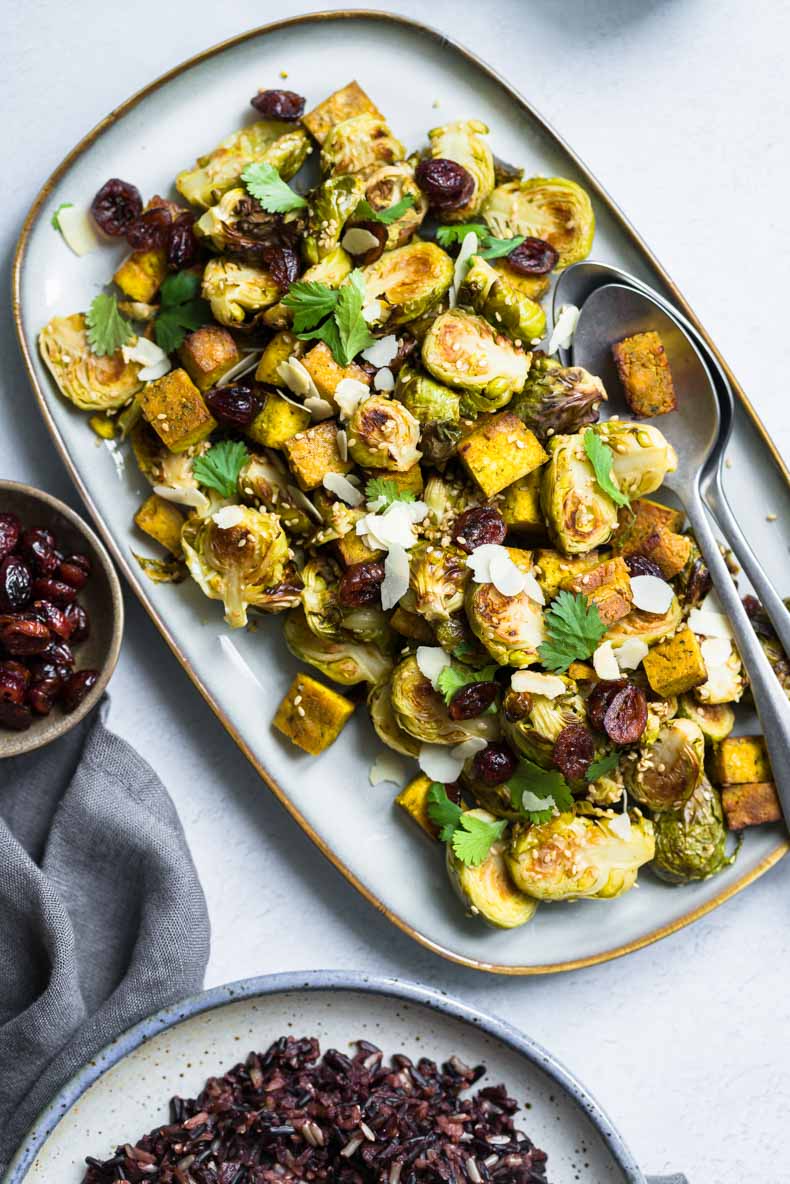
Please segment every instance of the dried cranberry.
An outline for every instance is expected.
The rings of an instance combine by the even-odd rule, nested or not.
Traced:
[[[360,252],[349,251],[357,266],[367,266],[377,261],[381,256],[386,248],[388,236],[388,229],[383,223],[373,220],[359,220],[348,223],[346,231],[362,230],[373,236],[376,242]]]
[[[73,673],[63,687],[62,694],[63,709],[68,713],[72,712],[79,706],[96,683],[99,676],[98,670],[84,669]]]
[[[492,506],[481,506],[468,509],[458,516],[453,527],[453,538],[456,544],[469,554],[478,547],[485,544],[501,544],[506,536],[507,528],[499,512]]]
[[[55,664],[64,666],[69,668],[73,668],[75,661],[74,653],[70,645],[64,641],[53,639],[48,644],[40,653],[42,660]]]
[[[491,742],[487,747],[476,754],[473,760],[472,770],[473,775],[488,785],[495,786],[503,783],[514,774],[517,767],[517,759],[508,746],[501,742]]]
[[[260,91],[250,100],[252,107],[266,117],[288,121],[296,121],[301,117],[304,111],[306,101],[304,97],[292,91],[287,90],[269,89]]]
[[[20,542],[20,549],[30,564],[36,575],[46,577],[54,574],[62,557],[57,549],[54,536],[48,531],[41,528],[30,528],[23,533]]]
[[[452,720],[461,720],[474,718],[483,714],[494,701],[497,695],[498,687],[496,683],[491,681],[481,681],[468,684],[458,689],[453,696],[448,707],[448,714]]]
[[[261,258],[264,267],[270,274],[280,288],[286,291],[297,278],[301,268],[299,255],[292,245],[285,244],[279,245],[267,245],[262,249]]]
[[[76,644],[85,640],[89,636],[90,630],[90,624],[88,615],[85,609],[77,603],[71,603],[64,608],[64,613],[71,626],[71,633],[70,640],[72,644]]]
[[[17,731],[23,731],[30,727],[32,722],[32,713],[29,706],[0,700],[0,726]]]
[[[38,715],[45,716],[49,714],[62,687],[62,683],[58,680],[41,679],[33,682],[27,694],[27,701],[32,710]]]
[[[35,600],[30,607],[30,611],[43,621],[57,637],[64,641],[68,641],[73,631],[73,625],[67,615],[65,610],[45,600]]]
[[[0,701],[20,704],[24,702],[26,689],[29,678],[28,672],[18,663],[5,662],[0,664]],[[22,673],[13,667],[20,667]]]
[[[0,562],[0,611],[13,611],[24,607],[30,598],[33,584],[32,576],[29,568],[22,557],[17,554],[11,554]]]
[[[450,212],[464,206],[472,197],[475,191],[475,179],[463,166],[452,160],[439,158],[421,160],[415,171],[415,180],[427,198],[431,208],[438,213]]]
[[[21,523],[16,514],[9,512],[0,514],[0,561],[16,549],[21,535]]]
[[[57,684],[60,688],[70,676],[72,672],[71,668],[67,665],[55,662],[48,659],[44,656],[30,660],[28,669],[29,679],[31,678],[35,681],[47,680]]]
[[[697,558],[693,563],[686,584],[684,601],[690,608],[699,605],[712,589],[712,579],[708,567],[702,558]]]
[[[618,691],[610,701],[603,719],[603,729],[611,740],[618,745],[622,745],[636,743],[644,733],[647,722],[647,701],[644,691],[633,683],[628,683],[624,688]]]
[[[193,214],[189,211],[185,211],[177,216],[170,228],[166,246],[167,262],[168,268],[172,271],[178,271],[192,267],[198,258],[199,250],[199,244],[193,228],[195,219]]]
[[[647,575],[663,579],[663,574],[658,564],[643,554],[637,553],[625,557],[625,563],[628,569],[629,575],[633,577]]]
[[[52,601],[59,605],[69,604],[78,596],[78,589],[64,581],[52,578],[38,578],[33,581],[33,592],[37,598]]]
[[[74,588],[81,589],[87,581],[90,575],[91,565],[89,557],[83,554],[72,554],[65,557],[60,564],[57,573],[57,578]]]
[[[0,643],[10,655],[23,656],[42,653],[50,643],[51,633],[46,625],[31,614],[18,613],[0,615]]]
[[[126,232],[127,243],[135,250],[147,250],[160,249],[166,246],[170,234],[172,219],[171,211],[166,206],[159,206],[142,212],[140,216],[130,224]]]
[[[554,764],[568,780],[579,780],[584,777],[594,756],[595,748],[593,737],[586,727],[574,722],[562,729],[555,742],[552,753],[552,760]]]
[[[262,399],[255,393],[253,383],[241,381],[236,384],[223,387],[215,387],[204,393],[203,397],[207,405],[219,423],[225,426],[244,430],[250,425],[262,406]]]
[[[368,562],[352,565],[346,570],[339,581],[337,593],[338,601],[342,606],[351,608],[378,603],[380,598],[380,590],[384,577],[384,564],[377,562]]]
[[[556,267],[559,257],[558,253],[551,244],[539,238],[528,236],[505,257],[506,265],[515,272],[524,275],[543,275],[549,273]]]
[[[117,178],[110,178],[98,191],[91,204],[91,212],[99,228],[107,235],[113,237],[125,236],[131,224],[141,215],[143,204],[139,190],[134,185]]]
[[[624,678],[617,680],[602,680],[594,686],[587,700],[586,707],[588,719],[592,727],[599,731],[604,731],[604,717],[610,703],[614,696],[627,685],[628,680]]]

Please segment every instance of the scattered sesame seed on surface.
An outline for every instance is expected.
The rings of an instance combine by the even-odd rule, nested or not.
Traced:
[[[772,512],[766,515],[766,521],[772,522],[777,520],[777,514]]]

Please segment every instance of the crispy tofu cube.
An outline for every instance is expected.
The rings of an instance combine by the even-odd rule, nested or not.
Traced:
[[[547,599],[553,599],[564,586],[566,581],[578,574],[583,574],[596,568],[600,561],[598,551],[594,550],[582,555],[567,557],[553,549],[542,548],[535,551],[534,560],[536,567],[535,574],[539,584]]]
[[[350,118],[363,114],[369,114],[384,119],[382,114],[356,81],[352,82],[332,94],[309,112],[302,119],[303,124],[319,143],[323,145],[333,127]]]
[[[710,761],[710,770],[711,780],[717,785],[741,785],[756,782],[766,782],[772,780],[772,771],[762,735],[749,735],[747,736],[727,737],[715,745]]]
[[[612,352],[628,405],[633,414],[644,417],[651,417],[674,411],[678,405],[668,359],[659,334],[653,330],[631,336],[612,346]]]
[[[582,574],[576,574],[563,582],[563,587],[576,593],[582,593],[597,606],[602,622],[608,626],[628,615],[630,611],[632,598],[629,573],[624,559],[617,557],[602,563]]]
[[[516,566],[526,573],[531,573],[533,568],[533,551],[521,548],[509,546],[506,549],[510,558]]]
[[[707,671],[698,640],[689,628],[685,627],[672,636],[652,647],[643,661],[643,668],[652,689],[663,698],[678,695],[704,683],[707,679]]]
[[[380,479],[394,482],[400,491],[412,492],[417,500],[421,497],[424,487],[423,475],[419,463],[404,471],[393,471],[385,469],[374,468],[366,471],[364,480]]]
[[[182,558],[181,532],[185,519],[184,515],[176,505],[156,494],[152,494],[145,501],[134,516],[134,522],[141,530],[163,546],[178,558]]]
[[[431,819],[428,813],[428,796],[432,783],[431,779],[424,775],[420,775],[406,786],[396,798],[396,802],[431,839],[438,839],[438,829]]]
[[[207,407],[200,392],[184,369],[178,368],[145,385],[140,395],[142,414],[169,450],[176,453],[184,451],[206,438],[218,426]]]
[[[370,386],[371,379],[369,374],[353,362],[344,368],[336,362],[328,346],[323,342],[319,342],[302,357],[301,361],[310,374],[320,395],[326,399],[332,400],[338,384],[344,379],[348,378],[363,382],[366,386]]]
[[[677,533],[676,528],[683,524],[684,513],[644,499],[639,499],[633,503],[634,517],[626,509],[621,510],[618,528],[612,539],[612,548],[615,553],[625,555],[641,554],[657,563],[665,579],[671,579],[683,570],[691,554],[692,542],[690,536]]]
[[[782,811],[773,781],[744,783],[739,785],[725,787],[720,795],[728,829],[738,831],[750,826],[779,821],[782,819]]]
[[[353,712],[354,704],[342,694],[325,686],[308,675],[299,674],[294,679],[273,720],[273,726],[300,748],[312,755],[318,755],[333,743]]]
[[[335,542],[335,548],[343,564],[348,567],[361,563],[374,561],[383,557],[385,551],[370,548],[361,536],[356,534],[355,526],[357,521],[364,516],[366,511],[361,507],[350,509],[348,517],[353,523],[352,528]]]
[[[630,507],[622,507],[619,512],[618,533],[629,528],[635,519],[640,525],[658,527],[662,526],[674,532],[682,531],[686,516],[684,511],[646,498],[640,498],[632,501]]]
[[[292,356],[301,357],[305,349],[305,343],[296,338],[291,332],[284,330],[275,334],[267,344],[264,349],[255,372],[255,380],[275,386],[282,386],[282,380],[279,374],[279,363],[286,361]]]
[[[491,416],[486,423],[474,429],[463,439],[458,448],[458,454],[468,472],[486,496],[491,497],[539,467],[548,459],[545,451],[535,436],[515,414],[504,411]]]
[[[402,636],[426,644],[435,644],[434,634],[428,622],[421,615],[409,611],[398,606],[391,615],[389,623],[393,630]]]
[[[585,682],[594,682],[598,681],[598,677],[593,666],[587,663],[577,661],[573,661],[568,668],[568,677],[576,681]]]
[[[201,392],[207,391],[216,384],[225,373],[238,363],[240,355],[236,343],[228,330],[217,325],[207,324],[188,334],[177,352],[184,368]]]
[[[128,298],[136,302],[151,303],[154,299],[168,274],[167,257],[164,249],[159,248],[149,250],[135,251],[125,258],[113,276],[113,280]]]
[[[311,421],[311,414],[303,408],[296,406],[276,392],[267,392],[264,404],[245,432],[257,444],[276,449],[282,449],[287,441],[307,428]]]
[[[333,420],[325,420],[299,432],[282,444],[290,467],[296,478],[299,487],[306,492],[321,486],[324,475],[332,472],[344,474],[350,471],[353,466],[351,462],[342,460],[337,446],[337,423]]]
[[[540,505],[541,470],[538,468],[510,485],[504,490],[498,503],[498,507],[504,521],[509,530],[537,538],[543,538],[546,534],[545,522]]]

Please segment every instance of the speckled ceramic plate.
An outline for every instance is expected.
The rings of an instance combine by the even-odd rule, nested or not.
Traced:
[[[251,1049],[262,1050],[279,1035],[317,1036],[323,1048],[346,1050],[353,1039],[366,1038],[389,1054],[397,1052],[443,1061],[455,1053],[466,1063],[487,1065],[486,1083],[505,1081],[519,1103],[530,1107],[521,1114],[520,1127],[548,1153],[551,1184],[645,1184],[645,1179],[614,1127],[585,1089],[546,1051],[508,1025],[424,987],[340,972],[314,971],[265,977],[211,990],[140,1023],[118,1039],[73,1078],[40,1117],[10,1165],[3,1184],[80,1184],[85,1156],[110,1157],[116,1145],[134,1141],[146,1131],[167,1120],[168,1099],[175,1093],[194,1097],[208,1076],[226,1071]]]
[[[494,152],[531,172],[578,177],[591,192],[597,215],[596,256],[641,276],[694,317],[688,306],[594,178],[521,96],[472,55],[426,27],[387,13],[341,12],[292,19],[244,34],[181,65],[115,110],[62,163],[39,195],[25,224],[13,272],[19,338],[44,418],[96,522],[138,595],[190,677],[278,797],[325,854],[375,906],[410,935],[446,957],[480,968],[521,975],[583,966],[631,951],[676,930],[723,901],[774,864],[788,848],[780,828],[763,828],[747,837],[737,864],[713,880],[676,890],[643,875],[639,889],[614,902],[541,907],[532,923],[517,931],[499,933],[464,915],[447,882],[440,853],[393,808],[391,786],[369,787],[367,770],[380,747],[361,709],[338,742],[318,759],[307,758],[271,732],[270,719],[295,670],[276,618],[263,620],[255,633],[233,638],[266,690],[240,693],[238,674],[217,643],[223,628],[219,604],[208,602],[191,581],[176,588],[148,583],[130,556],[146,546],[132,526],[132,515],[149,489],[134,464],[126,465],[117,450],[98,446],[83,417],[58,396],[36,351],[36,334],[49,317],[85,307],[115,268],[116,250],[110,247],[81,259],[74,257],[50,227],[50,217],[61,201],[87,202],[108,176],[127,176],[145,193],[164,192],[176,172],[249,117],[248,96],[288,71],[289,86],[305,94],[310,106],[355,76],[389,116],[396,134],[409,145],[419,145],[436,122],[474,116],[491,125]],[[790,517],[787,477],[773,448],[741,394],[728,481],[730,498],[756,550],[776,579],[786,575],[786,554],[776,543],[779,527],[766,524],[764,508],[770,506],[786,524]]]

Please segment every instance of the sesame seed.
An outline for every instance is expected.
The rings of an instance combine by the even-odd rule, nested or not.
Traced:
[[[732,458],[728,457],[726,458],[725,459],[725,467],[729,469],[732,468],[733,463]]]
[[[766,516],[766,521],[772,522],[777,520],[777,513],[768,513]]]
[[[304,707],[300,705],[296,707],[297,714],[302,718],[305,718],[306,714]]]
[[[294,706],[298,706],[302,701],[302,696],[303,695],[299,694],[294,698]]]

